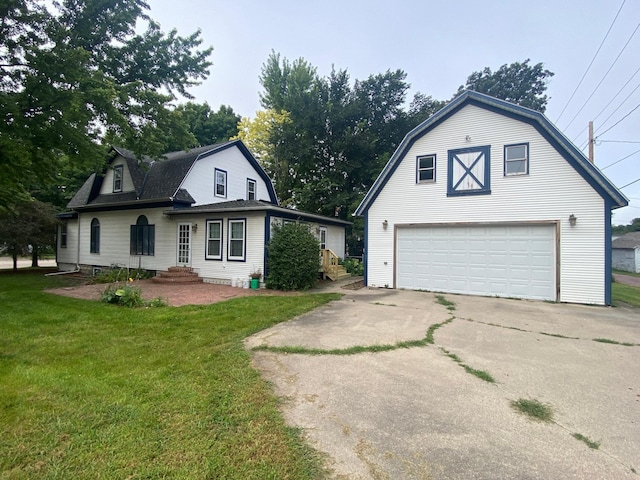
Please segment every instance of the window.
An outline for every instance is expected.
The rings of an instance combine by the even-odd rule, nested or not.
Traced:
[[[91,222],[90,233],[90,253],[100,253],[100,223],[97,218],[93,218]]]
[[[217,260],[222,260],[222,220],[207,220],[206,225],[206,259]]]
[[[228,256],[228,260],[243,261],[245,260],[245,219],[240,219],[238,220],[229,220],[229,229]]]
[[[113,191],[114,193],[121,192],[122,190],[123,176],[123,165],[119,165],[114,167],[113,178]]]
[[[153,256],[155,247],[155,225],[149,225],[146,216],[142,215],[138,217],[136,224],[130,226],[130,255],[146,255]]]
[[[256,181],[251,179],[247,179],[247,200],[256,200],[256,185],[257,187]]]
[[[327,245],[327,234],[328,230],[327,227],[319,227],[319,240],[320,248],[321,250],[325,250],[327,248],[326,243]]]
[[[63,248],[67,248],[67,223],[65,222],[60,225],[60,247]]]
[[[490,146],[482,146],[453,150],[448,151],[448,183],[447,196],[482,194],[490,194]]]
[[[435,182],[435,171],[436,155],[428,155],[426,156],[417,157],[417,183]]]
[[[219,169],[215,169],[215,196],[220,197],[226,198],[227,172]]]
[[[524,175],[528,174],[528,156],[529,145],[525,142],[524,144],[510,145],[505,145],[504,150],[504,176],[519,175]]]

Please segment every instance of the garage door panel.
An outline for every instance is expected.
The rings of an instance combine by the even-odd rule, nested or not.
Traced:
[[[551,225],[508,226],[423,227],[399,228],[397,243],[397,287],[486,295],[494,295],[555,300],[555,227]]]

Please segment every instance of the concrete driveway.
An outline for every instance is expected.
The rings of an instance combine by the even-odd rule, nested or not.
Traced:
[[[311,444],[325,454],[334,479],[640,479],[640,311],[452,295],[443,296],[454,304],[452,312],[437,302],[436,294],[378,289],[348,291],[343,298],[303,316],[252,336],[246,342],[248,348],[259,346],[300,346],[323,350],[387,344],[423,339],[431,325],[443,323],[433,334],[433,345],[345,355],[253,351],[254,363],[283,399],[284,414],[289,424],[303,428]],[[536,399],[552,407],[555,421],[548,423],[530,420],[511,406],[512,400]],[[497,381],[491,384],[467,372],[459,362],[473,369],[487,372]],[[596,450],[572,436],[576,433],[601,444]],[[595,338],[631,344],[635,346],[596,342]]]

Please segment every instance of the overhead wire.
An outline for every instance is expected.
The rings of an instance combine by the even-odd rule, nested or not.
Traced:
[[[597,120],[603,112],[607,109],[626,87],[631,81],[640,71],[640,66],[633,74],[618,91],[614,96],[596,116],[591,120],[593,121]],[[639,83],[634,89],[621,103],[614,112],[618,110],[622,105],[637,88],[640,87]],[[574,137],[572,141],[574,142],[588,129],[587,125],[579,134]]]
[[[605,169],[617,164],[638,153],[640,153],[640,150],[638,150],[616,161],[601,168],[601,170],[605,170]]]
[[[590,100],[600,87],[608,75],[619,59],[622,54],[626,49],[628,45],[635,35],[640,27],[640,22],[636,27],[627,41],[612,63],[609,68],[594,89],[574,116],[570,121],[565,127],[565,130],[569,128],[569,127],[585,107]]]
[[[636,183],[640,181],[640,178],[637,179],[621,187],[619,187],[620,190]]]
[[[601,133],[601,135],[603,135],[607,132],[609,131],[620,123],[624,120],[636,110],[640,108],[640,104],[638,104],[630,111],[610,127]]]
[[[613,27],[626,1],[627,0],[623,0],[611,24],[592,59],[579,82],[557,118],[555,122],[557,124],[562,116],[581,85],[594,62],[607,38]]]

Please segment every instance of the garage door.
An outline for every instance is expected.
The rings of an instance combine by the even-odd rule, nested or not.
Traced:
[[[397,288],[414,289],[479,295],[556,300],[556,282],[555,225],[536,225],[510,226],[399,227],[397,231]]]

